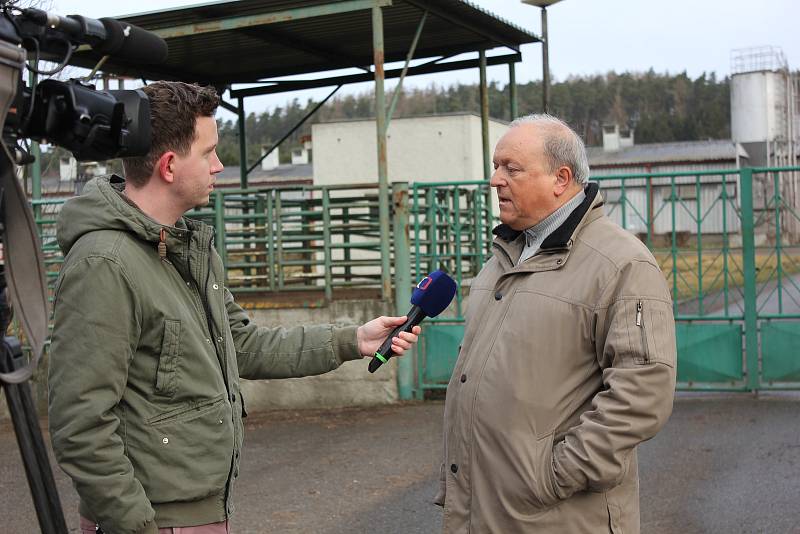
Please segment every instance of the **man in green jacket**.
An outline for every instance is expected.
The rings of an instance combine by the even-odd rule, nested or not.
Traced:
[[[598,186],[588,182],[589,168],[582,140],[564,122],[545,114],[516,119],[496,146],[491,186],[497,189],[502,224],[494,230],[493,256],[471,283],[463,344],[447,390],[444,425],[444,453],[437,503],[444,506],[443,531],[449,534],[473,533],[634,534],[640,531],[637,456],[637,445],[655,435],[671,414],[675,382],[676,349],[672,303],[667,283],[652,254],[634,235],[622,229],[604,214]]]
[[[182,216],[187,210],[206,204],[222,165],[216,154],[217,130],[214,116],[219,100],[214,89],[174,82],[158,82],[144,88],[151,105],[152,145],[149,155],[124,160],[126,178],[97,179],[87,185],[83,195],[67,201],[58,220],[58,241],[66,257],[56,287],[49,379],[49,421],[53,447],[59,464],[73,481],[80,498],[81,527],[90,532],[97,525],[109,534],[154,533],[163,527],[197,527],[192,532],[225,532],[233,509],[231,492],[239,472],[244,410],[239,378],[253,379],[299,377],[329,372],[344,362],[372,354],[404,317],[380,317],[359,327],[306,326],[289,329],[257,327],[224,286],[224,267],[213,243],[213,228]],[[401,353],[416,341],[419,328],[394,338],[393,351]]]

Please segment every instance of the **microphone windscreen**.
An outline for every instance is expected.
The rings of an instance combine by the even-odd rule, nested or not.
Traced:
[[[136,26],[110,18],[100,19],[106,31],[106,41],[94,49],[104,54],[110,55],[115,58],[138,63],[151,64],[160,64],[166,61],[168,53],[168,48],[164,39],[148,31]]]
[[[455,295],[457,288],[455,281],[442,271],[435,271],[427,276],[417,285],[412,294],[411,303],[417,306],[429,317],[435,317],[448,307]]]

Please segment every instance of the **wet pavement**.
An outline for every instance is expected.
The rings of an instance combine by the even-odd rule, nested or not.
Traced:
[[[360,533],[407,534],[439,532],[441,524],[441,510],[430,503],[436,490],[441,443],[442,401],[430,401],[423,403],[331,411],[276,412],[249,417],[241,476],[236,488],[237,512],[232,523],[234,533],[309,533],[332,534]],[[643,534],[728,533],[800,533],[800,395],[714,395],[684,394],[677,399],[673,415],[663,432],[640,448],[642,530]],[[0,426],[0,534],[39,532],[11,426]],[[77,532],[77,498],[66,477],[56,468],[56,478],[71,532]]]

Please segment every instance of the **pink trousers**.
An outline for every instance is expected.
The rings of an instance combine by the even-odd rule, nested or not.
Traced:
[[[159,534],[230,534],[229,522],[225,521],[210,524],[186,527],[175,527],[159,528]],[[80,517],[80,530],[81,534],[95,534],[96,530],[95,523],[83,517]]]

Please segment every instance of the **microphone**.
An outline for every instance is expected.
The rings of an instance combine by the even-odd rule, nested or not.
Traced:
[[[137,63],[156,64],[162,63],[167,60],[168,48],[166,42],[155,34],[133,25],[110,18],[94,19],[78,15],[62,16],[34,8],[27,8],[22,11],[23,15],[32,22],[61,32],[74,41],[88,45],[103,55],[110,55],[118,59]]]
[[[395,355],[391,348],[393,338],[401,332],[409,332],[426,317],[435,317],[448,307],[455,295],[457,288],[456,282],[440,269],[422,279],[414,290],[411,299],[412,307],[407,315],[407,319],[404,324],[398,327],[388,336],[375,353],[369,365],[369,371],[373,373],[390,358]]]
[[[166,62],[168,50],[166,41],[155,34],[136,26],[110,18],[100,19],[107,33],[106,40],[94,48],[99,52],[123,60],[140,63],[159,64]]]

